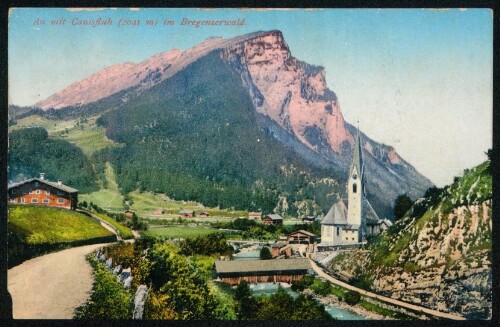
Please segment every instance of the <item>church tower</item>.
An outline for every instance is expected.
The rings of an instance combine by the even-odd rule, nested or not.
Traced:
[[[362,239],[362,234],[363,226],[362,215],[364,191],[364,186],[365,182],[364,177],[364,165],[362,156],[362,152],[359,128],[358,127],[355,143],[352,161],[350,169],[350,174],[348,178],[348,212],[347,223],[351,225],[355,225],[359,226],[359,231],[358,238],[360,242]]]

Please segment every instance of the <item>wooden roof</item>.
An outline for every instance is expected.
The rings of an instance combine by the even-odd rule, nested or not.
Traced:
[[[256,272],[261,272],[303,270],[312,269],[308,259],[275,259],[273,260],[246,260],[238,261],[234,260],[226,261],[216,261],[215,265],[217,273],[233,273]]]
[[[8,186],[8,190],[33,182],[37,182],[45,184],[68,193],[77,193],[78,191],[79,190],[70,187],[63,184],[59,184],[58,182],[52,182],[48,180],[44,179],[36,178],[32,178],[19,183],[12,184]]]

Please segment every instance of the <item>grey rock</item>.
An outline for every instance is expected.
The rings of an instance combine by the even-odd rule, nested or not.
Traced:
[[[113,274],[115,275],[119,275],[120,274],[122,270],[122,266],[121,265],[117,265],[113,270]]]
[[[108,258],[110,259],[107,259],[105,265],[108,270],[111,270],[112,266],[112,258]]]
[[[123,281],[123,285],[125,288],[129,288],[131,287],[131,283],[133,279],[133,278],[134,277],[130,276],[128,277]]]
[[[137,289],[137,290],[134,297],[134,306],[133,319],[143,319],[144,308],[148,293],[148,289],[146,285],[140,285]]]

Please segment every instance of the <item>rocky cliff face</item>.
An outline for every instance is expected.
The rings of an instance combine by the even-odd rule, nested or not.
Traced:
[[[406,217],[397,223],[386,233],[366,250],[361,250],[349,255],[341,255],[333,260],[331,266],[335,272],[353,276],[353,280],[364,280],[374,290],[402,300],[445,311],[457,312],[471,319],[482,319],[491,317],[491,291],[492,287],[491,246],[492,219],[491,214],[491,177],[486,163],[467,173],[439,195],[434,195],[434,199],[426,198],[420,199]]]
[[[336,93],[327,88],[324,68],[311,65],[294,58],[280,31],[254,33],[227,40],[220,38],[211,38],[186,51],[174,50],[156,55],[138,64],[126,63],[106,68],[35,105],[44,109],[52,108],[59,109],[69,106],[85,105],[115,95],[120,97],[121,101],[128,101],[127,90],[133,90],[134,95],[164,81],[214,51],[239,74],[257,112],[262,116],[261,123],[262,127],[272,132],[276,138],[313,164],[324,167],[329,166],[341,175],[346,174],[351,160],[355,129],[344,120]],[[405,193],[414,198],[421,196],[432,183],[401,158],[392,147],[377,143],[363,134],[364,151],[369,182],[367,187],[369,199],[379,210],[381,216],[392,216],[392,202],[400,194]]]

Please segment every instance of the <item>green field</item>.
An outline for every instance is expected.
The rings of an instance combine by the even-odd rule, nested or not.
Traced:
[[[199,203],[191,201],[182,201],[174,200],[162,194],[156,194],[152,192],[141,192],[137,190],[129,194],[134,201],[130,209],[133,210],[141,217],[158,217],[152,213],[159,208],[165,210],[165,214],[160,217],[166,218],[178,218],[178,212],[183,209],[195,211],[198,216],[201,211],[205,211],[209,213],[210,217],[247,217],[247,211],[233,211],[215,208],[208,208]]]
[[[9,205],[9,212],[8,216],[9,228],[10,229],[23,235],[27,244],[58,243],[70,242],[100,237],[113,236],[111,232],[101,226],[100,223],[82,214],[73,211],[62,209],[44,207],[23,205]]]
[[[168,227],[150,228],[143,234],[155,237],[176,238],[184,238],[200,236],[205,235],[216,232],[218,231],[216,229],[207,227],[208,228],[197,226],[198,227],[178,226]]]
[[[107,184],[107,188],[88,194],[79,194],[79,201],[81,202],[85,201],[88,203],[92,202],[100,207],[110,211],[118,212],[122,212],[125,208],[123,202],[123,197],[120,193],[116,180],[113,168],[109,162],[106,162],[105,176]]]
[[[121,224],[112,218],[107,216],[107,215],[95,212],[93,212],[93,214],[99,217],[107,222],[117,229],[120,233],[121,237],[124,239],[129,239],[133,238],[133,235],[131,229]]]
[[[42,127],[46,129],[50,137],[57,139],[60,139],[75,143],[87,156],[91,156],[95,152],[107,147],[114,147],[120,145],[106,138],[103,128],[96,125],[96,121],[97,117],[89,117],[84,120],[80,119],[66,120],[52,120],[36,115],[31,115],[17,121],[17,124],[8,128],[12,130],[29,127]]]

